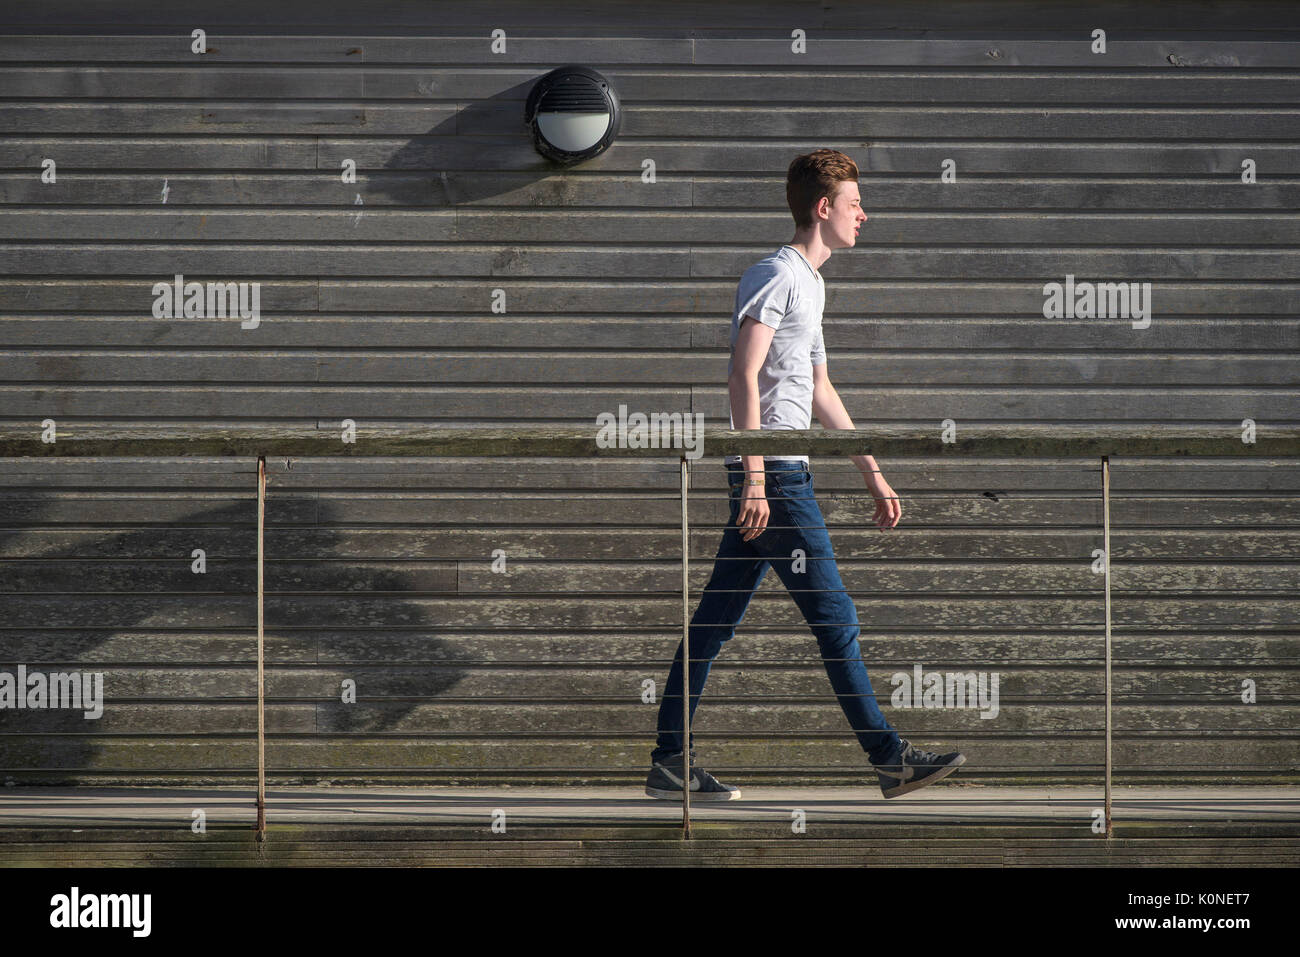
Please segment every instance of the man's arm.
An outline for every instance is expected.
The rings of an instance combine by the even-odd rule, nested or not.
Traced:
[[[737,430],[757,430],[761,428],[761,420],[757,378],[775,333],[772,327],[756,320],[753,316],[747,315],[742,320],[735,346],[728,386],[733,427]],[[769,509],[765,494],[765,485],[746,485],[742,487],[741,510],[737,523],[743,540],[748,541],[762,533],[768,523]],[[742,455],[742,465],[747,479],[765,480],[763,455]]]
[[[824,428],[854,430],[855,426],[829,378],[827,365],[822,363],[813,366],[814,385],[812,403],[813,411]],[[901,516],[901,504],[895,492],[884,479],[873,456],[855,454],[852,458],[877,502],[877,507],[874,519],[883,528],[895,526]]]

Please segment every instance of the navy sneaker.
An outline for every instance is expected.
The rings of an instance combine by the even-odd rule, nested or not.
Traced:
[[[901,752],[892,764],[873,765],[877,772],[883,796],[887,799],[897,797],[939,781],[957,770],[967,760],[963,754],[955,751],[943,754],[922,750],[913,746],[905,739],[900,738]]]
[[[659,761],[654,762],[647,778],[645,793],[650,797],[682,802],[683,754],[679,752]],[[691,782],[690,787],[692,803],[717,802],[739,799],[742,795],[738,788],[720,783],[713,776],[696,766],[693,752],[691,758]]]

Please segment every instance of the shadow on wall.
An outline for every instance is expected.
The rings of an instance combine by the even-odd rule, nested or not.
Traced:
[[[447,119],[397,148],[383,164],[384,175],[372,176],[365,185],[362,200],[378,196],[395,205],[433,208],[471,205],[525,189],[549,178],[545,190],[522,198],[512,196],[511,203],[561,207],[572,204],[581,185],[577,178],[560,175],[572,168],[551,163],[535,151],[524,117],[526,99],[534,84],[552,68],[540,68],[535,76],[484,99],[472,101]],[[499,223],[493,230],[494,237],[504,235]],[[457,235],[458,239],[470,240],[474,237]],[[599,164],[599,157],[588,162]]]
[[[85,470],[78,481],[45,462],[52,472],[28,471],[29,479],[0,476],[0,671],[104,672],[105,711],[93,722],[74,709],[0,710],[0,780],[18,783],[81,784],[129,780],[244,781],[255,772],[256,696],[256,506],[246,491],[255,484],[197,488],[194,497],[174,498],[177,481],[153,498],[131,498],[126,484]],[[448,693],[468,674],[463,650],[432,632],[456,623],[431,619],[428,604],[401,597],[402,593],[438,591],[431,568],[350,559],[345,529],[313,524],[317,503],[310,494],[268,491],[266,636],[268,771],[284,770],[275,757],[305,753],[304,765],[323,757],[331,769],[349,768],[348,742],[301,752],[290,743],[351,734],[420,733],[422,700]],[[527,93],[547,69],[464,109],[398,148],[364,187],[363,198],[378,195],[394,205],[437,208],[474,204],[554,179],[524,202],[567,206],[580,185],[534,151],[523,118]],[[491,275],[507,269],[519,252],[511,247],[494,253],[495,261],[461,273]],[[81,493],[110,493],[117,486],[124,492],[103,511]],[[347,677],[358,681],[358,704],[343,704],[340,684]],[[206,574],[191,572],[194,548],[206,549]],[[228,504],[194,509],[196,498],[221,498]],[[401,418],[425,418],[421,409],[405,408]],[[329,776],[307,767],[304,780]]]
[[[108,512],[81,496],[94,477],[85,476],[77,487],[0,486],[0,672],[103,672],[103,716],[89,721],[82,709],[0,710],[0,780],[34,784],[95,784],[146,779],[152,783],[242,783],[256,777],[256,499],[235,488],[196,491],[194,496],[124,497],[107,502]],[[435,591],[439,571],[418,565],[379,567],[383,559],[353,558],[346,529],[313,524],[317,506],[314,495],[268,490],[265,603],[268,775],[303,767],[302,779],[313,783],[331,772],[316,773],[322,756],[332,771],[349,767],[347,734],[420,733],[420,705],[456,687],[467,673],[460,650],[432,633],[447,624],[401,593]],[[357,704],[342,703],[342,681],[357,681]],[[194,497],[227,498],[228,504],[194,511]],[[195,548],[205,550],[206,574],[191,571]],[[296,762],[296,741],[317,742]]]

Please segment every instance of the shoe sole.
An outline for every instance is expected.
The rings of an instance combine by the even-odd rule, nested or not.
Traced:
[[[909,782],[891,789],[887,792],[881,790],[885,799],[892,799],[898,797],[940,781],[955,771],[964,764],[966,759],[964,754],[959,754],[958,758],[934,773],[922,779]]]
[[[691,791],[691,804],[702,803],[719,803],[738,799],[742,796],[740,790],[729,792],[705,792]],[[682,803],[682,790],[667,790],[654,788],[647,786],[644,791],[650,797]]]

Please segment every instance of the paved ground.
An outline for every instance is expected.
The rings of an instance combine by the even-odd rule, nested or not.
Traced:
[[[495,809],[503,809],[512,828],[527,824],[612,826],[680,823],[681,805],[649,799],[632,787],[493,787],[487,788],[297,787],[267,789],[268,823],[436,825],[488,824]],[[807,821],[872,824],[906,823],[961,824],[1087,824],[1104,802],[1101,788],[1038,788],[941,785],[886,802],[877,791],[860,788],[744,788],[742,800],[716,805],[692,805],[692,819],[697,822],[788,823],[796,809],[804,811]],[[14,788],[0,788],[0,827],[164,826],[190,822],[195,809],[203,809],[208,824],[254,824],[253,792],[245,788]],[[1286,787],[1116,787],[1113,792],[1114,822],[1225,822],[1300,823],[1300,788]]]

